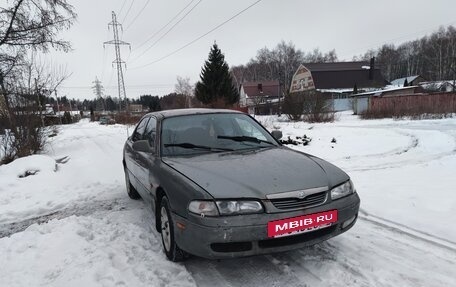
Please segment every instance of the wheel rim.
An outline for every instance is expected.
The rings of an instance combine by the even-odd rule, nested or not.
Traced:
[[[161,233],[163,241],[164,246],[167,252],[168,251],[169,253],[171,244],[170,229],[168,215],[166,210],[165,207],[162,207],[161,210]]]

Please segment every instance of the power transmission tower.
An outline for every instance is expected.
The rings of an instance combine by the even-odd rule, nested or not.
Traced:
[[[96,76],[95,81],[91,82],[95,85],[91,87],[94,93],[97,97],[97,109],[100,109],[99,105],[101,105],[101,110],[105,111],[106,110],[106,106],[104,97],[103,96],[104,92],[104,88],[101,81],[100,81]]]
[[[114,36],[114,40],[104,42],[104,45],[114,45],[115,47],[116,58],[113,62],[113,64],[116,64],[117,70],[118,86],[119,106],[123,98],[125,102],[125,108],[128,113],[128,104],[125,87],[124,83],[123,70],[122,64],[126,63],[121,59],[120,50],[120,45],[127,45],[131,48],[130,43],[125,42],[119,39],[119,33],[118,28],[119,26],[122,30],[122,26],[117,20],[115,12],[113,10],[112,15],[112,21],[108,25],[108,30],[112,25]]]

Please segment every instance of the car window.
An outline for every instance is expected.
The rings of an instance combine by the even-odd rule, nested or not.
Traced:
[[[198,114],[166,118],[162,121],[161,136],[161,156],[173,156],[188,155],[227,150],[237,150],[269,147],[277,143],[272,137],[263,127],[247,115],[235,113],[216,113],[212,114]]]
[[[242,133],[242,135],[247,136],[255,137],[262,140],[267,140],[263,132],[253,125],[245,118],[236,118],[235,120],[239,126],[240,129]]]
[[[144,119],[140,121],[135,130],[132,137],[132,140],[135,141],[143,139],[143,135],[148,122],[149,118],[144,118]]]
[[[151,147],[154,147],[155,145],[156,131],[156,124],[157,122],[155,118],[151,117],[145,129],[143,137],[144,140],[148,140]]]

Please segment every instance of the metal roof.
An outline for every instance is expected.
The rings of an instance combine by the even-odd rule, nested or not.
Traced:
[[[246,82],[242,84],[242,87],[245,93],[249,97],[267,96],[278,97],[280,92],[280,85],[279,81],[273,81],[264,81],[250,82]],[[259,85],[261,85],[261,90],[259,89]]]
[[[301,64],[311,72],[312,78],[316,89],[343,89],[354,88],[355,84],[359,88],[382,87],[388,83],[381,74],[381,70],[377,67],[374,68],[373,73],[373,80],[369,79],[370,71],[370,62],[359,61],[357,62],[346,62],[324,63],[313,63]]]
[[[309,69],[313,74],[313,72],[326,71],[340,71],[359,70],[363,70],[368,71],[370,68],[370,63],[365,61],[359,61],[355,62],[345,62],[323,63],[305,63],[302,65]],[[375,68],[376,70],[379,68]]]
[[[403,86],[406,79],[407,79],[407,83],[409,84],[419,77],[421,76],[417,75],[413,75],[415,76],[410,76],[396,79],[392,81],[391,80],[391,85],[399,86]]]

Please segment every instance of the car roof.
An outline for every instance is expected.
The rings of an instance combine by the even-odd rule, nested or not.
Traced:
[[[219,109],[197,108],[190,108],[188,109],[177,109],[160,111],[148,113],[146,116],[154,116],[158,118],[167,118],[172,117],[189,115],[204,114],[226,113],[237,113],[242,114],[242,112],[234,110],[226,109]]]

